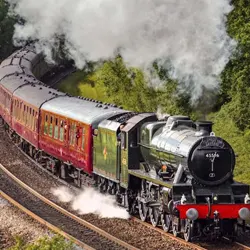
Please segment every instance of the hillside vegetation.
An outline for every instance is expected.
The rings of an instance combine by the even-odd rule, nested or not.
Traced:
[[[232,57],[230,61],[221,75],[221,88],[219,93],[213,99],[213,104],[208,110],[208,105],[201,100],[194,106],[189,105],[189,97],[185,93],[181,94],[177,94],[177,83],[169,78],[167,72],[155,66],[155,73],[159,75],[164,84],[163,88],[156,88],[150,87],[144,74],[139,70],[135,68],[129,68],[125,66],[121,57],[118,57],[112,61],[106,61],[88,73],[81,71],[77,72],[66,79],[61,86],[61,90],[68,92],[74,95],[81,95],[107,102],[114,103],[127,109],[137,111],[156,111],[158,107],[161,107],[162,112],[187,115],[194,119],[211,119],[214,123],[214,130],[217,135],[226,139],[233,147],[237,155],[237,164],[235,175],[238,180],[250,183],[250,89],[250,4],[249,0],[232,0],[232,3],[235,7],[228,17],[227,27],[229,35],[235,39],[238,43],[238,48],[236,53]],[[11,38],[13,34],[13,25],[15,21],[7,16],[8,8],[4,0],[0,0],[0,28],[1,32],[0,45],[0,59],[7,57],[13,49]]]

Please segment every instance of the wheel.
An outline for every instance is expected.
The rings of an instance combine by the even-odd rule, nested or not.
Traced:
[[[164,212],[161,215],[161,221],[162,227],[165,232],[170,232],[172,228],[172,217],[171,215]]]
[[[106,193],[108,187],[107,182],[103,177],[99,177],[100,179],[99,180],[98,189],[100,193]]]
[[[160,214],[159,207],[150,207],[149,210],[149,215],[151,223],[155,228],[158,224],[160,219]]]
[[[178,229],[178,225],[174,224],[173,224],[172,228],[173,226],[173,234],[176,238],[177,237],[179,233]]]
[[[188,242],[190,242],[192,240],[194,228],[194,222],[189,220],[186,220],[185,223],[184,239]]]
[[[138,205],[140,218],[142,221],[146,221],[147,220],[148,212],[149,209],[147,205],[139,200],[138,201]]]

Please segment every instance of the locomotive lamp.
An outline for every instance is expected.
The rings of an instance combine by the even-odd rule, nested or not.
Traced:
[[[244,207],[240,209],[238,213],[239,213],[239,217],[243,220],[247,220],[250,219],[250,212],[248,208]]]
[[[245,198],[244,199],[244,203],[246,204],[250,204],[250,199],[249,194],[246,194]]]
[[[186,215],[189,220],[196,220],[197,219],[199,215],[197,210],[193,208],[191,208],[187,210]]]
[[[182,206],[184,204],[186,204],[187,200],[184,194],[183,194],[181,198],[181,202]]]
[[[218,196],[216,195],[213,196],[213,201],[216,203],[218,200]]]

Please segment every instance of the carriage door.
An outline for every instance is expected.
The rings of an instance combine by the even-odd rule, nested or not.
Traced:
[[[67,147],[69,146],[69,136],[70,126],[68,120],[66,119],[64,123],[64,146]]]

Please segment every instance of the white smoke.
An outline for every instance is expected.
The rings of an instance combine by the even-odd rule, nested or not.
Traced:
[[[71,202],[74,198],[74,196],[67,187],[63,186],[60,187],[52,190],[52,193],[62,202],[66,203]]]
[[[92,188],[84,188],[84,190],[78,194],[74,195],[68,188],[64,187],[58,187],[60,188],[52,189],[52,193],[62,202],[70,203],[72,208],[72,209],[76,210],[79,214],[84,214],[93,213],[99,215],[100,217],[111,218],[117,218],[128,219],[129,215],[124,208],[118,207],[116,204],[115,198],[113,196],[100,194]]]
[[[16,24],[14,38],[16,44],[29,39],[38,39],[37,47],[50,55],[51,49],[57,42],[57,36],[64,36],[66,40],[66,47],[69,57],[73,59],[78,67],[82,68],[87,60],[94,61],[113,58],[118,51],[129,66],[137,66],[143,69],[148,69],[155,60],[161,65],[169,70],[171,77],[182,83],[183,90],[191,92],[194,100],[199,98],[204,89],[216,90],[219,86],[219,76],[229,59],[230,55],[236,44],[226,33],[226,15],[233,9],[228,0],[100,0],[44,0],[8,0],[12,7],[12,13],[17,14],[25,20],[25,25]]]
[[[158,120],[162,120],[169,117],[171,115],[167,113],[163,113],[162,110],[163,109],[159,106],[157,109],[156,115],[158,119]]]

